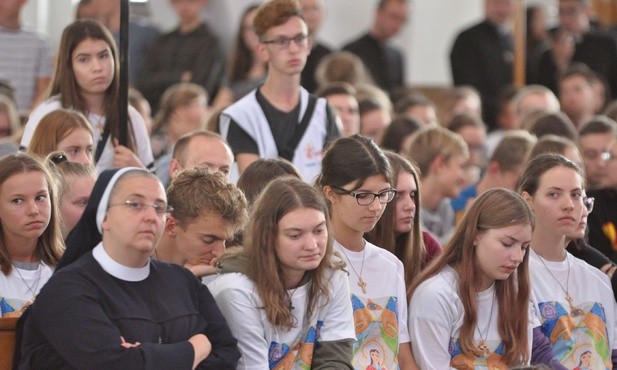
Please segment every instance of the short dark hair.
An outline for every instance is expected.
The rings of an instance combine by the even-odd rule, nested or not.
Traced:
[[[617,122],[607,116],[603,115],[596,115],[582,125],[579,131],[579,138],[586,135],[591,134],[599,134],[610,133],[614,136],[617,136]]]
[[[181,136],[175,144],[173,149],[172,158],[178,160],[183,167],[185,162],[180,158],[184,158],[185,152],[192,139],[196,137],[204,137],[219,140],[224,143],[227,144],[223,137],[217,133],[210,131],[202,130],[198,130]]]
[[[394,105],[394,112],[397,114],[402,114],[411,108],[418,106],[430,106],[435,108],[434,102],[424,95],[416,92],[416,93],[407,94],[399,98]]]
[[[584,63],[572,63],[570,67],[564,72],[559,76],[559,83],[566,79],[570,77],[577,76],[582,76],[590,85],[597,79],[595,72]]]

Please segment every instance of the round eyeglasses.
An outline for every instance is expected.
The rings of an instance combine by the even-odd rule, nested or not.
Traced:
[[[393,200],[397,192],[397,189],[388,189],[381,191],[377,193],[369,192],[359,192],[351,191],[340,187],[332,186],[339,193],[345,195],[349,195],[355,198],[358,204],[363,206],[367,206],[373,203],[375,200],[377,198],[381,204],[386,204]]]

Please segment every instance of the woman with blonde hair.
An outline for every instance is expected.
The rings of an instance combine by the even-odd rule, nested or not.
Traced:
[[[69,161],[80,163],[86,165],[93,165],[93,135],[92,130],[85,116],[78,111],[67,109],[59,109],[49,113],[43,117],[33,133],[27,152],[44,157],[55,151],[59,151],[64,152]]]
[[[222,271],[219,277],[208,285],[239,343],[242,355],[238,368],[271,368],[350,369],[353,343],[355,339],[348,281],[339,258],[333,255],[332,238],[330,231],[328,206],[317,190],[296,178],[277,178],[266,187],[253,206],[252,216],[244,236],[244,249],[224,255],[220,264]]]
[[[528,364],[531,357],[532,332],[528,320],[530,285],[528,271],[529,245],[534,224],[534,215],[522,198],[512,191],[496,187],[485,192],[477,198],[458,225],[453,235],[436,261],[427,268],[410,288],[411,296],[408,322],[414,356],[422,369],[468,368],[483,364],[489,364],[489,368],[505,369],[511,366]]]

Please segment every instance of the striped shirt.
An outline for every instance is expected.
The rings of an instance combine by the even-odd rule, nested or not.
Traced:
[[[22,29],[15,30],[0,27],[0,79],[6,79],[14,87],[16,92],[15,96],[19,111],[25,111],[29,110],[35,98],[36,80],[41,77],[50,77],[52,73],[52,69],[51,60],[48,43],[41,37],[34,32]]]

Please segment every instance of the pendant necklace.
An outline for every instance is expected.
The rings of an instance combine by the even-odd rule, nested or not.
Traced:
[[[363,245],[362,262],[360,271],[359,275],[358,273],[353,265],[345,251],[345,247],[342,247],[341,250],[345,256],[355,275],[357,276],[358,280],[357,284],[361,289],[364,294],[366,294],[366,289],[367,283],[363,280],[362,276],[365,258],[366,246],[366,240],[363,239]]]
[[[566,286],[564,287],[559,280],[553,274],[549,268],[544,261],[544,260],[534,249],[534,252],[550,275],[554,279],[565,294],[565,298],[569,305],[571,310],[570,315],[574,317],[579,316],[583,312],[579,308],[575,307],[573,302],[573,298],[569,292],[569,284],[570,272],[571,268],[570,261],[566,255],[566,259],[568,267],[567,275],[566,280]]]
[[[41,263],[38,263],[37,268],[37,277],[32,286],[28,284],[26,280],[21,273],[19,269],[15,264],[12,264],[15,270],[19,276],[22,281],[25,285],[32,296],[32,301],[34,301],[36,297],[36,293],[35,293],[39,285],[41,279],[42,271],[41,267]]]
[[[489,321],[484,330],[484,335],[478,326],[476,326],[477,331],[480,337],[480,340],[476,349],[482,353],[483,357],[487,357],[490,353],[487,343],[488,332],[489,332],[491,325],[494,306],[495,300],[495,291],[493,291],[491,306],[489,317]]]

